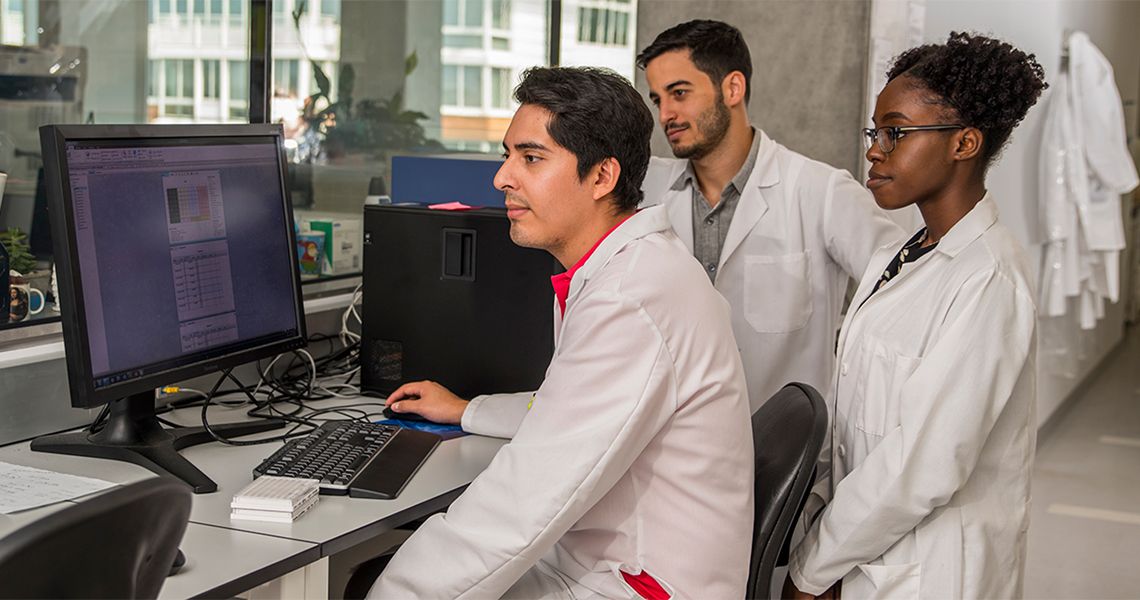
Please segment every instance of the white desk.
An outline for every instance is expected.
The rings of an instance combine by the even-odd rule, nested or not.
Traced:
[[[168,579],[160,596],[167,598],[207,596],[232,596],[448,506],[487,465],[506,441],[470,435],[442,442],[395,500],[373,500],[323,495],[317,506],[293,524],[283,524],[229,519],[231,496],[252,481],[252,469],[277,448],[276,444],[234,447],[211,443],[184,449],[181,453],[218,484],[218,492],[194,495],[189,529],[181,546],[188,560],[184,571]],[[132,464],[98,459],[32,452],[27,442],[0,448],[0,461],[91,477],[124,484],[154,476],[150,471]],[[52,506],[0,518],[0,536],[36,518],[48,517],[57,507]],[[188,425],[199,424],[197,408],[164,415],[167,419]],[[211,424],[240,420],[244,413],[220,408],[211,412]],[[320,407],[354,403],[360,400],[332,400],[311,404]],[[264,435],[280,434],[282,429]]]

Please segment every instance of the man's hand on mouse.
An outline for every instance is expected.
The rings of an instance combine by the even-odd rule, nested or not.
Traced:
[[[386,406],[396,413],[416,413],[436,423],[449,424],[460,424],[463,414],[469,402],[457,396],[441,385],[431,381],[420,381],[404,384],[387,397]]]

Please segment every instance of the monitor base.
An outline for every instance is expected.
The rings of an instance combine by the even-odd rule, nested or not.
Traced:
[[[214,441],[214,437],[202,427],[189,427],[174,429],[164,429],[155,415],[153,393],[145,392],[110,402],[110,415],[106,424],[99,432],[93,434],[87,431],[44,436],[32,441],[30,448],[34,451],[101,458],[134,463],[160,475],[173,477],[188,483],[195,493],[209,493],[217,490],[217,484],[177,452],[182,448]],[[228,438],[262,432],[284,427],[284,421],[267,420],[259,422],[211,425],[211,429],[220,436]]]

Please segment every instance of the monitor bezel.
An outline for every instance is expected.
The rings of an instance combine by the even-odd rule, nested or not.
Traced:
[[[40,130],[55,262],[67,369],[72,406],[78,408],[97,407],[121,398],[188,379],[220,371],[253,361],[306,346],[307,334],[296,248],[294,217],[289,190],[284,181],[286,165],[283,128],[278,124],[241,124],[237,125],[45,125]],[[149,140],[228,137],[228,139],[273,137],[277,145],[278,177],[288,239],[287,245],[294,290],[294,303],[297,319],[296,335],[264,341],[253,346],[161,370],[122,382],[96,387],[88,339],[86,308],[83,301],[81,271],[74,228],[74,206],[70,187],[60,175],[69,172],[65,144],[76,141],[115,140]]]

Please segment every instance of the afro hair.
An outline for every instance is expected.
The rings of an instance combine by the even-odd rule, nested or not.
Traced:
[[[1008,140],[1013,129],[1025,116],[1047,86],[1043,69],[1033,54],[1028,54],[1002,41],[976,34],[952,32],[945,44],[929,44],[907,50],[897,57],[887,75],[888,81],[904,75],[933,95],[932,101],[948,107],[961,124],[981,130],[984,140],[982,157],[986,166],[992,162]]]

